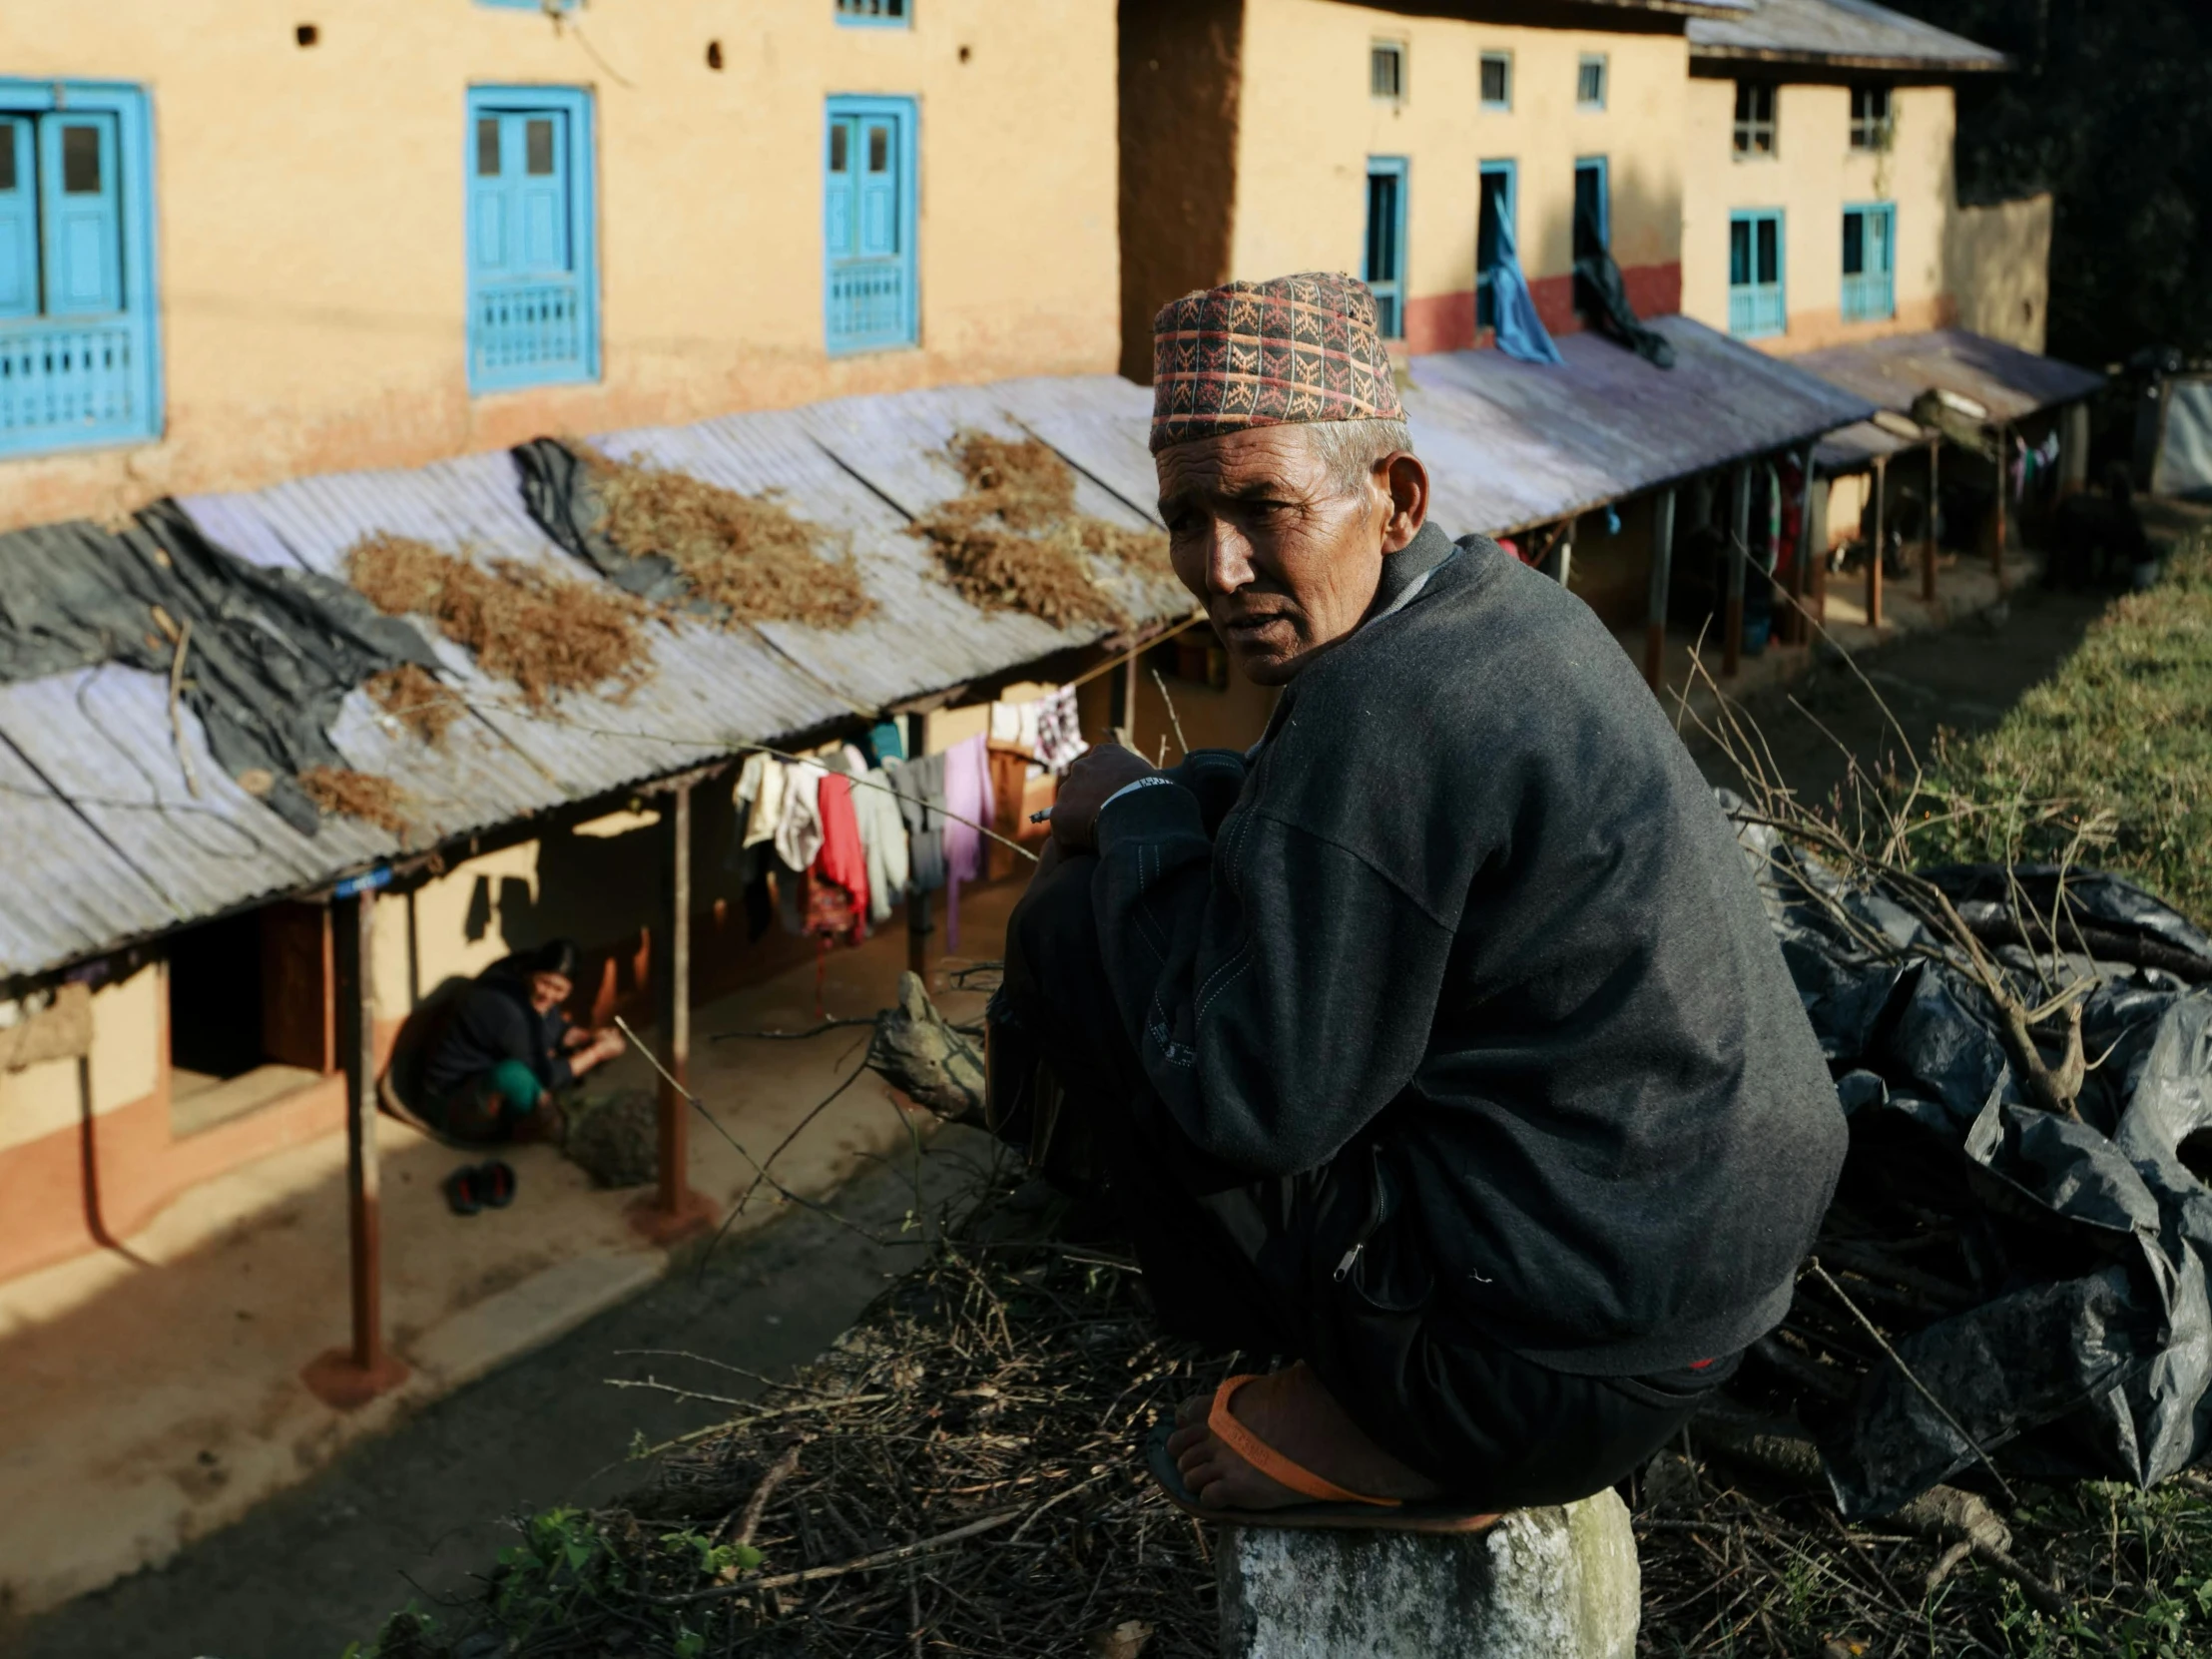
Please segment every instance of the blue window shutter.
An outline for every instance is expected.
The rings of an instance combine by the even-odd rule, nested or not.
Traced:
[[[39,123],[47,315],[80,316],[111,314],[123,308],[122,234],[115,117],[109,113],[50,115]]]
[[[589,94],[563,88],[477,89],[471,90],[466,144],[470,382],[473,390],[494,390],[593,378],[597,375],[596,296],[592,255]]]
[[[1370,157],[1368,165],[1368,221],[1363,276],[1376,298],[1380,331],[1385,339],[1404,337],[1405,256],[1407,161],[1400,157]]]
[[[1730,217],[1730,331],[1745,338],[1783,334],[1787,328],[1783,213],[1779,210],[1740,210]]]
[[[917,335],[915,107],[909,98],[831,98],[826,113],[825,191],[826,344],[832,353],[914,344]]]
[[[32,120],[0,116],[0,317],[30,316],[39,310],[39,256],[37,168]]]

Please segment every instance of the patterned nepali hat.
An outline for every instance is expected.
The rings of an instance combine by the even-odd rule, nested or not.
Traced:
[[[1293,422],[1405,418],[1380,331],[1375,300],[1366,283],[1339,273],[1305,273],[1257,282],[1235,281],[1174,299],[1158,312],[1153,323],[1155,404],[1150,441],[1151,452],[1229,431]]]

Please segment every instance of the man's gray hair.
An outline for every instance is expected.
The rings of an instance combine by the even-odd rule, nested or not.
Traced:
[[[1370,480],[1376,463],[1394,452],[1413,450],[1409,427],[1401,420],[1362,419],[1311,422],[1302,426],[1315,452],[1323,460],[1335,490],[1350,495]]]

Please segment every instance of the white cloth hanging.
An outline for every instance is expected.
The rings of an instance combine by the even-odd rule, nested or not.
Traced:
[[[787,790],[786,764],[770,756],[758,754],[749,757],[741,774],[735,798],[747,808],[742,845],[750,847],[773,839],[781,822]]]
[[[774,835],[777,854],[793,871],[804,871],[812,867],[823,846],[824,832],[819,810],[819,791],[827,770],[814,762],[805,762],[787,767],[783,811]]]

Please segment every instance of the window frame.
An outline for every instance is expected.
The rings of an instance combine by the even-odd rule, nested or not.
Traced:
[[[1402,40],[1378,37],[1370,41],[1370,96],[1373,101],[1392,105],[1403,105],[1409,99],[1409,44]],[[1396,64],[1394,76],[1396,87],[1394,92],[1379,91],[1376,86],[1378,62],[1386,54],[1394,56]]]
[[[469,394],[474,397],[555,385],[597,383],[602,377],[597,210],[597,153],[594,96],[588,87],[493,83],[470,85],[466,91],[463,148],[464,290],[466,297],[465,351]],[[479,122],[488,115],[521,115],[556,109],[569,120],[567,187],[571,250],[584,349],[574,368],[486,370],[479,367],[476,322],[479,289],[475,257],[474,184],[476,173]]]
[[[1858,154],[1883,154],[1893,150],[1896,125],[1895,88],[1890,83],[1853,83],[1850,89],[1851,109],[1848,131],[1849,150]],[[1871,104],[1879,94],[1883,112],[1880,117],[1860,114],[1860,104],[1863,98]]]
[[[902,11],[899,16],[870,15],[848,11],[844,0],[831,0],[833,18],[836,26],[850,28],[910,30],[912,26],[912,11],[915,0],[877,0],[878,4],[897,4]]]
[[[1576,106],[1578,111],[1588,113],[1602,113],[1608,108],[1610,87],[1609,53],[1581,53],[1577,63]],[[1583,98],[1582,79],[1584,73],[1593,68],[1598,71],[1598,89],[1596,98],[1592,100]]]
[[[1484,327],[1495,328],[1494,270],[1485,271],[1481,262],[1480,232],[1482,203],[1487,197],[1486,181],[1492,177],[1503,177],[1505,184],[1502,199],[1502,216],[1512,240],[1518,245],[1517,210],[1517,160],[1508,158],[1482,160],[1478,164],[1477,217],[1475,231],[1475,319],[1477,336]],[[1486,300],[1489,308],[1489,321],[1483,320]]]
[[[1884,251],[1887,257],[1886,268],[1878,273],[1864,271],[1856,275],[1843,272],[1841,256],[1839,262],[1839,310],[1843,322],[1892,321],[1897,317],[1896,286],[1897,249],[1897,205],[1894,200],[1844,204],[1842,216],[1846,222],[1855,215],[1882,219],[1885,226]],[[1868,302],[1870,291],[1880,288],[1882,308],[1873,308]],[[1866,247],[1862,228],[1862,251]]]
[[[1733,83],[1736,114],[1732,114],[1731,154],[1736,162],[1767,161],[1779,159],[1779,84],[1771,81],[1739,79]],[[1754,98],[1763,93],[1767,102],[1767,114],[1763,121],[1755,114],[1748,118],[1739,113],[1748,93]],[[1756,138],[1762,128],[1768,142],[1763,150],[1755,147]]]
[[[1514,77],[1514,55],[1510,49],[1484,49],[1478,55],[1478,104],[1481,112],[1510,114],[1513,107]],[[1504,77],[1504,97],[1500,100],[1491,100],[1482,86],[1483,73],[1493,63],[1502,66]]]
[[[1593,171],[1598,179],[1598,210],[1599,232],[1609,255],[1612,239],[1610,216],[1610,189],[1609,160],[1605,155],[1576,157],[1574,164],[1574,179],[1578,186],[1580,175],[1586,171]]]
[[[919,149],[919,98],[868,94],[830,94],[823,102],[823,126],[819,131],[825,169],[822,259],[824,341],[828,356],[839,357],[920,347],[918,209],[920,182]],[[901,337],[894,339],[840,339],[833,325],[830,254],[827,232],[828,182],[828,146],[830,124],[838,119],[890,116],[899,127],[899,238],[905,277]],[[854,168],[862,165],[858,156],[853,157]]]
[[[1363,252],[1363,279],[1377,297],[1379,312],[1386,302],[1389,308],[1387,317],[1379,317],[1382,338],[1402,341],[1405,337],[1409,204],[1409,159],[1404,156],[1369,156],[1366,175],[1368,193]],[[1376,242],[1373,217],[1374,181],[1380,177],[1393,177],[1396,183],[1394,222],[1388,236],[1396,276],[1382,279],[1381,287],[1372,273],[1372,255]]]
[[[1787,246],[1787,211],[1782,208],[1732,209],[1729,217],[1731,274],[1728,289],[1730,306],[1729,333],[1740,340],[1780,337],[1788,332]],[[1757,226],[1769,222],[1775,226],[1775,278],[1770,285],[1757,280]],[[1737,225],[1751,226],[1752,250],[1752,281],[1740,285],[1733,280],[1733,241]],[[1771,285],[1774,316],[1771,325],[1758,314],[1762,296]],[[1751,315],[1739,310],[1740,302]]]
[[[133,404],[130,414],[69,429],[52,426],[17,429],[0,427],[0,459],[160,441],[166,432],[165,380],[155,209],[151,94],[144,85],[124,81],[0,78],[0,115],[19,117],[96,113],[111,116],[115,124],[121,307],[111,314],[127,327],[133,355],[128,382]],[[82,316],[50,316],[42,310],[27,316],[0,320],[0,339],[83,332],[106,323]],[[34,137],[31,163],[34,177],[44,171]],[[45,258],[43,242],[38,252],[42,286]]]

